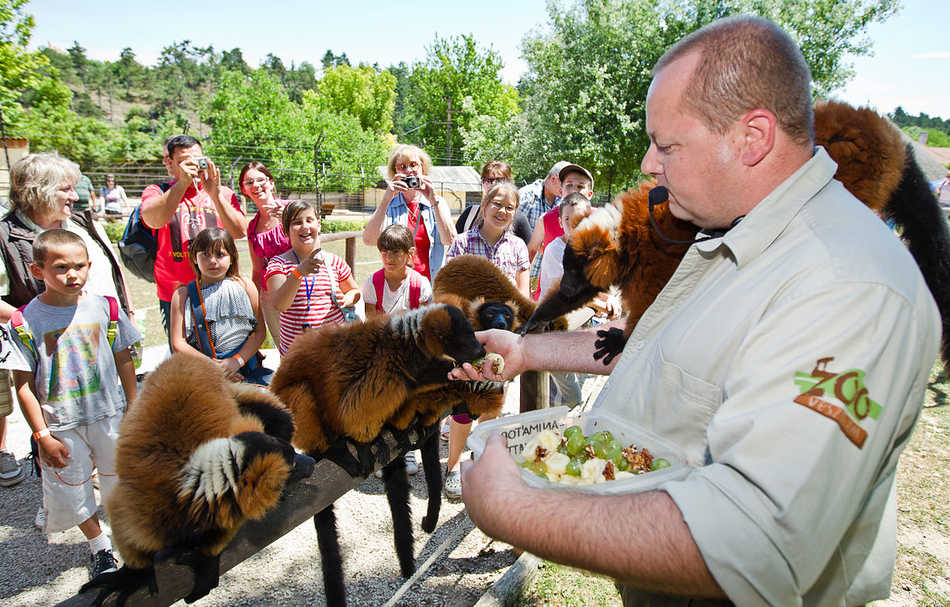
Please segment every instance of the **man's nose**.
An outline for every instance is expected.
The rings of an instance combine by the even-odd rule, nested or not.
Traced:
[[[651,143],[641,162],[641,172],[650,175],[659,175],[662,171],[661,167],[657,159],[655,143]]]

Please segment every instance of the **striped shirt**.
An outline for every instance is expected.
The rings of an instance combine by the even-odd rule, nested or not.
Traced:
[[[291,306],[280,313],[280,331],[278,349],[281,354],[285,354],[296,337],[307,328],[313,329],[326,324],[344,324],[344,319],[341,310],[333,305],[330,295],[331,288],[335,290],[337,300],[342,302],[343,294],[339,283],[351,277],[351,270],[344,260],[332,253],[323,250],[324,263],[318,267],[315,273],[304,276],[300,283]],[[290,276],[299,263],[292,250],[273,258],[269,261],[265,271],[264,281],[277,274]],[[291,276],[290,280],[297,280]]]
[[[529,269],[529,262],[527,246],[523,240],[513,234],[510,230],[506,230],[493,248],[480,234],[477,227],[457,236],[454,240],[446,256],[447,262],[453,258],[461,255],[468,254],[485,257],[494,263],[514,284],[517,272]]]

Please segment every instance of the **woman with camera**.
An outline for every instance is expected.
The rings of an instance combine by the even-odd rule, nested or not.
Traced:
[[[363,232],[364,244],[374,247],[383,228],[393,224],[406,225],[413,233],[416,252],[412,261],[413,268],[431,281],[444,263],[445,248],[451,244],[456,235],[448,205],[444,199],[436,194],[432,182],[427,177],[432,165],[429,155],[418,147],[404,144],[396,146],[390,153],[388,164],[388,186],[382,200],[370,218]]]

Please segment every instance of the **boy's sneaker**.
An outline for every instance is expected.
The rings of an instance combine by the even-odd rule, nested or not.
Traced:
[[[26,472],[23,468],[17,461],[15,457],[12,453],[5,451],[0,451],[0,486],[9,487],[19,483],[26,477]]]
[[[416,452],[415,450],[411,450],[405,454],[406,467],[408,475],[414,475],[418,473],[419,467],[417,461]]]
[[[443,493],[446,499],[451,502],[458,502],[461,498],[462,494],[462,490],[459,470],[454,470],[446,474],[443,490]]]
[[[95,555],[90,555],[91,580],[102,574],[117,571],[118,565],[112,550],[108,549],[99,550]]]
[[[44,507],[41,505],[39,508],[34,520],[34,525],[37,529],[41,531],[45,531],[46,524],[47,520],[47,513]]]

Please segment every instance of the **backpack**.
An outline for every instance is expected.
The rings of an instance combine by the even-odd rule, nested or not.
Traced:
[[[417,273],[413,272],[409,272],[409,305],[411,310],[419,307],[421,295],[421,284],[419,281]],[[382,269],[373,274],[372,280],[376,294],[376,310],[380,312],[384,312],[382,301],[383,297],[384,275],[384,271]]]
[[[144,223],[141,217],[141,203],[130,214],[123,234],[118,243],[118,247],[121,260],[126,269],[138,277],[154,283],[154,266],[158,248],[157,231],[150,228]],[[171,182],[164,182],[158,185],[164,194],[171,186]]]

